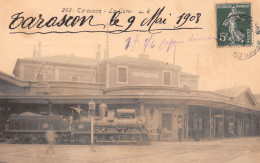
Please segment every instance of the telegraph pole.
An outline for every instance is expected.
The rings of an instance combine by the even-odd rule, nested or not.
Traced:
[[[109,57],[109,32],[108,34],[109,30],[108,25],[107,23],[107,28],[106,41],[106,46],[107,50],[106,59],[110,58]]]
[[[107,26],[106,39],[106,48],[104,52],[104,60],[109,58],[109,27],[108,29],[109,24],[107,22]]]
[[[91,117],[91,151],[95,152],[94,147],[94,119],[96,108],[96,104],[93,100],[88,103]]]
[[[176,46],[175,44],[174,49],[173,62],[174,65],[175,63],[176,51]]]

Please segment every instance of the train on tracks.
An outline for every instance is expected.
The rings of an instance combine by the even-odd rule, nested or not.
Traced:
[[[14,143],[29,143],[38,144],[46,142],[45,136],[47,131],[51,131],[55,132],[55,139],[57,144],[63,143],[90,144],[91,136],[91,117],[89,112],[80,108],[74,107],[72,109],[73,114],[78,114],[76,121],[72,116],[65,118],[61,115],[55,115],[50,113],[49,115],[43,115],[35,113],[27,112],[20,114],[11,114],[8,118],[5,128],[4,134],[4,138]],[[145,126],[145,120],[144,116],[137,116],[135,109],[126,109],[108,110],[107,104],[100,104],[99,109],[99,116],[94,116],[93,120],[94,124],[94,140],[96,144],[145,144],[143,145],[152,143],[149,136],[149,132]]]

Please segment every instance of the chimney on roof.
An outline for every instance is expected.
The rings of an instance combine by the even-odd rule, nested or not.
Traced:
[[[38,45],[38,50],[34,49],[36,48],[34,47],[33,57],[35,58],[36,57],[41,57],[41,42],[39,42]]]
[[[149,60],[149,55],[141,53],[140,55],[139,53],[139,60]]]
[[[33,57],[34,59],[36,56],[36,52],[35,47],[34,45]]]
[[[109,58],[109,38],[108,33],[109,35],[109,31],[108,27],[109,27],[107,22],[107,26],[106,39],[106,49],[104,51],[104,60]]]
[[[98,49],[96,53],[96,59],[99,61],[101,58],[101,53],[100,49],[101,45],[99,43],[98,45]]]

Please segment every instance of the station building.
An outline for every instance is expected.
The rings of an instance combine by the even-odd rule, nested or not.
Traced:
[[[157,129],[160,129],[163,135],[161,138],[165,141],[173,141],[177,139],[178,135],[178,128],[182,129],[183,138],[193,138],[195,134],[195,130],[198,129],[201,138],[214,138],[248,136],[260,136],[260,111],[259,104],[248,87],[244,86],[221,90],[213,91],[202,91],[198,90],[198,76],[182,72],[181,67],[173,64],[150,59],[148,54],[140,54],[138,58],[130,57],[126,55],[110,58],[100,59],[100,51],[98,51],[96,59],[78,57],[65,55],[41,57],[39,51],[34,51],[34,57],[30,58],[17,59],[12,75],[0,72],[0,116],[1,121],[0,132],[3,132],[5,123],[9,115],[13,113],[32,112],[42,113],[50,111],[55,114],[60,114],[68,117],[71,113],[71,108],[80,105],[80,107],[87,110],[89,101],[94,100],[97,106],[102,103],[106,103],[109,109],[117,109],[122,108],[135,109],[138,115],[144,115],[146,119],[146,124],[152,133],[153,138],[155,141],[158,135]]]

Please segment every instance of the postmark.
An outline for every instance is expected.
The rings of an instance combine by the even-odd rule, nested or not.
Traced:
[[[235,51],[233,55],[234,57],[235,58],[241,60],[243,60],[251,58],[257,54],[260,50],[260,41],[257,41],[257,44],[254,48],[254,49],[247,52]]]
[[[251,14],[251,4],[249,3],[240,3],[236,4],[232,3],[234,4],[217,4],[216,6],[217,32],[217,45],[218,47],[231,46],[251,46],[253,42],[252,37],[252,28],[251,21],[252,23]]]

